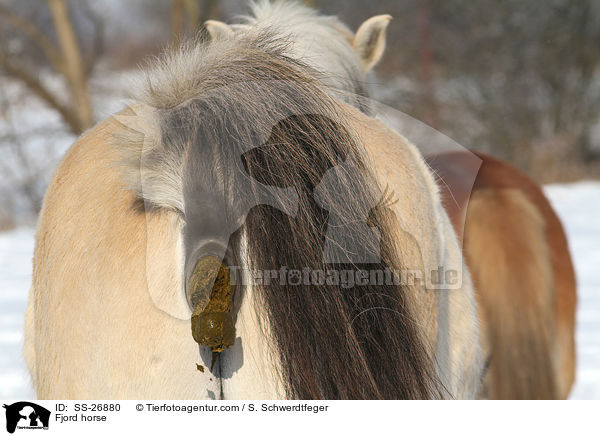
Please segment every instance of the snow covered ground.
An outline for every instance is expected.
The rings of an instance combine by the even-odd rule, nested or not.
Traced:
[[[546,191],[554,204],[566,227],[576,267],[578,279],[579,302],[577,317],[577,336],[578,354],[577,381],[571,397],[575,399],[600,399],[600,182],[582,182],[577,184],[547,186]],[[23,330],[23,319],[31,275],[31,260],[33,248],[33,229],[23,228],[6,233],[0,233],[0,398],[13,399],[28,399],[34,397],[22,354]]]
[[[5,233],[0,233],[0,398],[13,399],[32,399],[34,395],[22,353],[24,312],[26,308],[28,292],[31,280],[32,265],[31,260],[33,252],[33,230],[29,228],[25,228]]]
[[[571,395],[572,399],[600,399],[600,182],[581,182],[576,184],[547,186],[545,190],[555,207],[565,226],[575,266],[578,283],[578,301],[576,339],[577,343],[577,364],[576,383]]]

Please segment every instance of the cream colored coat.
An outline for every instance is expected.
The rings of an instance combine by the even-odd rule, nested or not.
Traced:
[[[135,206],[134,194],[125,188],[118,167],[119,151],[110,138],[123,126],[112,117],[82,136],[68,152],[56,172],[46,194],[36,236],[33,280],[26,317],[25,354],[37,395],[40,399],[148,399],[152,398],[191,399],[219,398],[221,390],[225,399],[250,398],[280,398],[284,396],[277,358],[269,347],[268,333],[259,330],[249,291],[238,314],[236,347],[224,357],[224,367],[231,366],[231,376],[220,381],[208,371],[198,372],[195,363],[201,363],[197,344],[192,339],[189,321],[167,314],[186,310],[182,281],[181,221],[175,213],[167,211],[146,212]],[[412,288],[413,309],[425,338],[435,349],[441,377],[454,398],[473,398],[477,396],[481,367],[478,326],[472,286],[468,272],[463,268],[460,250],[431,173],[414,147],[405,140],[376,121],[347,106],[352,126],[360,137],[382,186],[389,186],[400,200],[394,206],[401,232],[397,242],[404,258],[413,259],[413,267],[434,270],[441,266],[462,272],[462,286],[452,290],[427,290]]]

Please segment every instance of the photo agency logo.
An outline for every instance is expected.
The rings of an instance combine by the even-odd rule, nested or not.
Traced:
[[[17,402],[10,405],[4,405],[6,418],[6,429],[8,433],[14,433],[16,429],[23,430],[43,429],[47,431],[51,412],[45,408],[34,403],[22,401],[23,402]]]

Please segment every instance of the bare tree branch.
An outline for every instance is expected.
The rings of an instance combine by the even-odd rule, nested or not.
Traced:
[[[91,57],[85,62],[75,34],[68,7],[64,0],[45,0],[51,12],[58,41],[58,49],[39,29],[35,24],[13,13],[5,6],[0,5],[0,18],[8,22],[14,27],[19,30],[39,47],[48,59],[51,65],[65,80],[69,90],[70,98],[70,104],[64,104],[33,74],[18,64],[11,60],[6,52],[0,51],[0,66],[6,73],[27,86],[33,93],[44,101],[58,112],[73,133],[79,134],[93,125],[93,112],[87,84],[87,79],[101,47],[100,41],[103,25],[100,20],[93,17],[93,11],[88,10],[88,18],[95,23],[97,31],[95,38],[95,48]]]
[[[200,26],[200,9],[197,0],[183,0],[184,4],[185,11],[188,19],[189,26],[194,32],[198,30]]]
[[[76,37],[69,14],[68,7],[64,0],[46,0],[51,11],[62,54],[65,60],[65,74],[72,98],[72,107],[73,111],[79,119],[79,124],[85,130],[93,125],[93,115],[90,96],[88,91],[84,63],[82,57],[80,48]]]
[[[214,19],[218,17],[220,10],[219,8],[220,4],[218,0],[203,0],[203,7],[201,13],[200,11],[199,23],[198,23],[200,27],[203,26],[204,22],[210,19]],[[198,28],[194,29],[198,31]]]
[[[184,22],[184,7],[183,0],[172,0],[171,5],[171,24],[172,42],[173,46],[177,46],[181,40],[183,36]]]
[[[7,58],[0,53],[0,67],[11,77],[18,80],[27,86],[27,88],[59,113],[63,119],[68,125],[71,131],[77,134],[82,132],[84,129],[80,123],[80,121],[74,114],[69,107],[63,104],[34,76],[29,73],[25,70],[9,62]]]
[[[0,18],[7,22],[15,28],[18,29],[26,35],[39,47],[51,64],[54,69],[59,73],[64,73],[64,60],[59,52],[55,47],[50,39],[45,35],[31,22],[13,13],[4,5],[0,5]]]
[[[82,0],[80,5],[85,16],[92,24],[93,26],[92,48],[89,55],[86,58],[84,62],[85,66],[85,71],[87,78],[91,75],[99,57],[104,53],[104,41],[105,21],[101,16],[92,9],[88,0]]]
[[[172,44],[176,46],[187,32],[194,34],[203,30],[203,25],[206,20],[214,18],[218,15],[219,7],[219,0],[171,0],[172,7],[171,12],[172,40]]]

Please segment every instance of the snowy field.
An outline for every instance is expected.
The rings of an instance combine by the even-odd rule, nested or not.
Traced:
[[[575,386],[571,394],[571,399],[600,399],[600,182],[581,182],[569,185],[554,185],[546,187],[546,191],[561,218],[566,229],[572,255],[574,260],[578,285],[578,301],[576,339],[577,347],[577,369]]]
[[[577,335],[578,355],[577,380],[572,395],[572,399],[600,399],[600,218],[600,182],[582,182],[569,185],[556,185],[547,187],[546,191],[557,209],[565,224],[575,262],[578,279],[579,302],[577,317]],[[7,233],[0,233],[0,398],[11,399],[30,399],[34,396],[22,355],[23,329],[23,319],[31,275],[31,260],[33,248],[33,229],[23,228]]]

